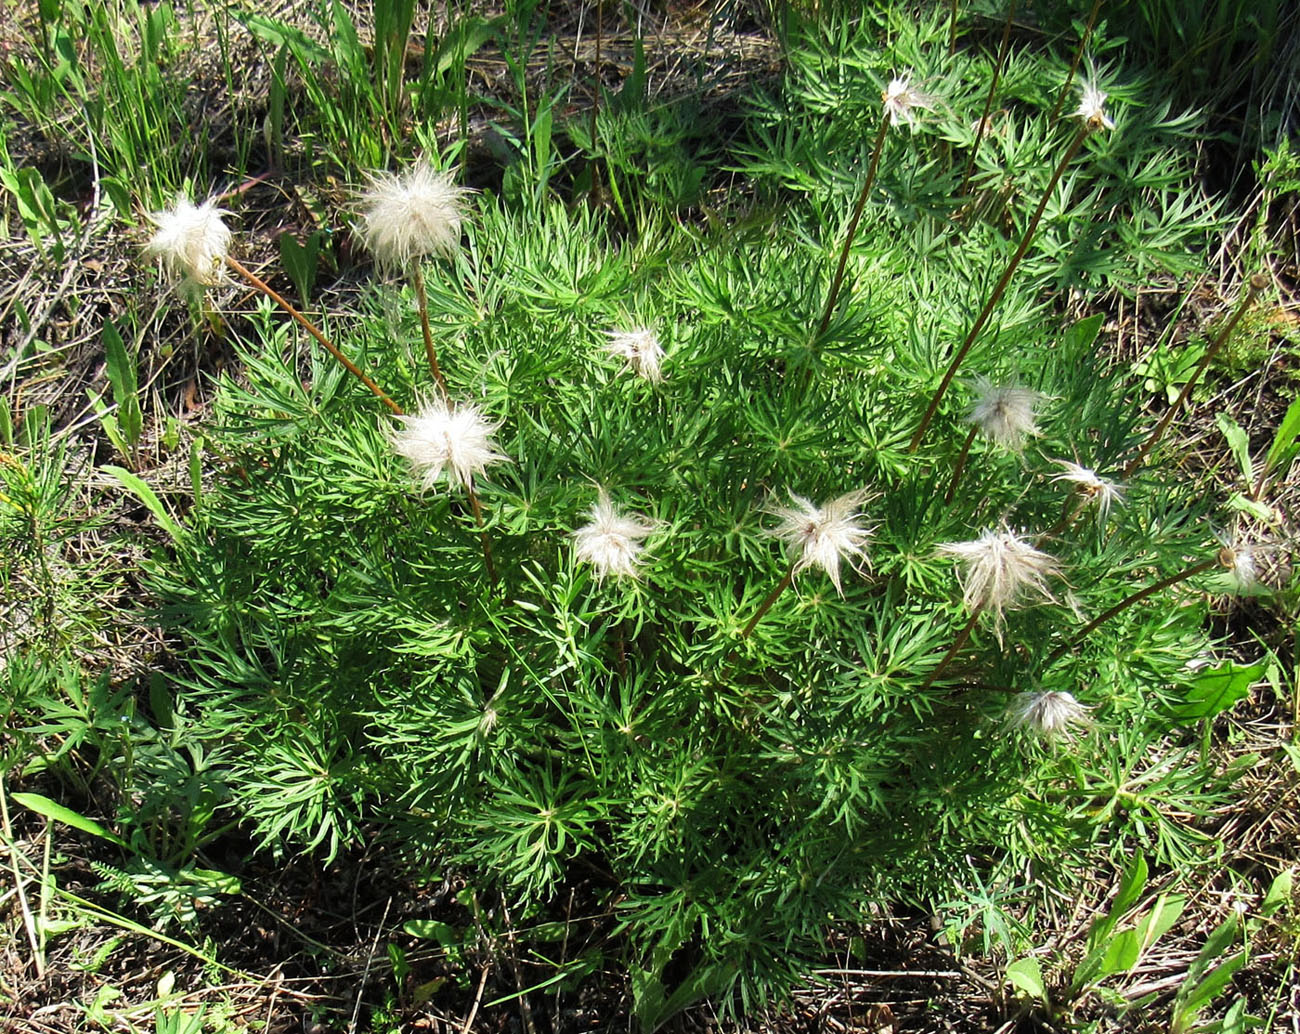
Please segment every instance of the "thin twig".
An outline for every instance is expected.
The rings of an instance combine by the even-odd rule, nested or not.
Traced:
[[[1072,85],[1083,54],[1086,48],[1096,21],[1101,4],[1101,0],[1094,0],[1085,28],[1075,53],[1065,82],[1050,113],[1049,122],[1056,120],[1066,97]]]
[[[944,497],[945,504],[950,504],[962,477],[969,453],[978,430],[978,425],[972,427],[964,442],[962,449],[956,462],[950,483]]]
[[[792,561],[783,577],[776,586],[762,602],[741,633],[741,638],[744,639],[748,637],[761,619],[767,612],[783,592],[791,583],[794,575],[795,563]]]
[[[474,1000],[465,1022],[461,1029],[461,1034],[468,1034],[473,1024],[482,1001],[486,982],[491,968],[490,964],[483,966]]]
[[[1062,175],[1091,131],[1093,127],[1085,122],[1058,164],[1015,252],[963,342],[954,356],[920,423],[909,444],[908,453],[916,451],[958,369],[986,324],[1010,282],[1012,276],[1031,243],[1046,207]]]
[[[816,337],[820,338],[825,332],[829,324],[843,281],[846,265],[857,228],[877,172],[881,152],[890,121],[888,112],[882,112],[881,121],[875,140],[866,179],[856,201],[836,270],[828,296],[823,316],[818,328]]]
[[[489,536],[484,519],[482,508],[478,495],[471,481],[466,487],[472,511],[479,532],[485,564],[491,585],[494,590],[498,583],[497,573],[493,558]]]
[[[1009,48],[1009,38],[1018,0],[1012,0],[1005,22],[996,62],[981,118],[977,124],[975,138],[957,196],[961,197],[965,195],[973,172],[977,154],[989,118],[1000,77]]]
[[[1078,647],[1096,628],[1125,610],[1158,592],[1186,580],[1215,566],[1221,562],[1215,557],[1193,565],[1183,571],[1160,580],[1131,595],[1093,619],[1071,640],[1058,646],[1047,658],[1046,664],[1050,665],[1067,653]]]
[[[394,414],[401,415],[404,411],[378,385],[354,364],[308,319],[290,303],[267,284],[231,256],[226,256],[225,261],[228,267],[272,300],[296,321],[351,373],[379,398]]]
[[[427,359],[432,374],[442,394],[444,401],[450,404],[450,398],[446,382],[439,366],[433,341],[428,312],[428,303],[422,270],[418,261],[412,263],[410,276],[417,296],[417,306],[419,313]]]
[[[5,839],[10,848],[9,857],[15,880],[15,890],[18,897],[24,927],[33,951],[33,959],[38,979],[44,979],[44,964],[35,922],[25,893],[23,877],[18,865],[18,852],[14,847],[14,840],[7,803],[7,795],[4,789],[4,782],[0,778],[0,821]],[[49,832],[47,821],[47,837]]]
[[[929,688],[939,677],[968,641],[979,617],[984,608],[982,604],[974,608],[967,622],[959,632],[949,649],[937,666],[927,678],[920,688],[924,690]]]

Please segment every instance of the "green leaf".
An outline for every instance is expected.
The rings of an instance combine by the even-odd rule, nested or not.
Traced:
[[[123,468],[106,464],[102,469],[114,477],[143,503],[160,525],[175,542],[181,543],[185,537],[185,530],[168,512],[155,492],[139,477]]]
[[[1099,963],[1098,970],[1093,979],[1103,979],[1109,976],[1129,971],[1137,962],[1140,952],[1140,941],[1136,930],[1126,928],[1109,941]]]
[[[1104,320],[1104,314],[1099,313],[1079,320],[1064,333],[1063,348],[1067,355],[1076,356],[1081,355],[1093,345],[1099,333]]]
[[[488,19],[475,16],[457,20],[455,24],[439,43],[434,60],[434,67],[438,75],[442,75],[459,62],[466,60],[485,44],[496,36],[498,27],[505,21],[504,16]]]
[[[308,235],[305,243],[300,243],[292,234],[282,233],[279,238],[281,260],[290,277],[293,281],[301,302],[304,306],[308,303],[317,274],[322,234],[317,230]]]
[[[1033,957],[1026,957],[1009,964],[1006,970],[1006,980],[1017,990],[1040,1002],[1046,1003],[1048,999],[1047,992],[1038,960]]]
[[[423,939],[435,940],[440,946],[446,949],[459,946],[463,943],[463,936],[452,926],[443,922],[432,920],[410,920],[403,924],[402,930],[411,936]]]
[[[1266,473],[1271,473],[1283,465],[1292,461],[1300,449],[1300,398],[1296,398],[1289,406],[1266,456],[1264,467]]]
[[[1240,665],[1232,661],[1227,661],[1220,667],[1199,672],[1191,678],[1184,700],[1172,706],[1173,717],[1182,721],[1191,721],[1213,717],[1225,711],[1247,696],[1252,685],[1264,676],[1267,666],[1263,661],[1250,665]]]
[[[129,354],[115,325],[110,321],[104,325],[102,336],[107,371],[112,387],[114,399],[118,407],[117,420],[123,436],[132,450],[138,445],[142,431],[143,419],[138,393],[138,381],[137,364]]]
[[[1293,893],[1294,867],[1290,867],[1280,872],[1273,880],[1260,905],[1260,914],[1266,917],[1271,916],[1291,902]]]
[[[1248,486],[1254,484],[1254,469],[1250,454],[1248,436],[1244,429],[1225,413],[1219,411],[1216,415],[1216,422],[1225,436],[1230,451],[1234,457],[1245,482]]]
[[[32,793],[16,792],[10,796],[13,800],[50,820],[59,822],[92,835],[109,841],[121,847],[129,847],[124,840],[95,821],[80,814],[42,795]]]
[[[1131,908],[1137,901],[1145,887],[1149,870],[1144,855],[1138,854],[1122,878],[1116,898],[1108,914],[1112,922],[1116,920]]]

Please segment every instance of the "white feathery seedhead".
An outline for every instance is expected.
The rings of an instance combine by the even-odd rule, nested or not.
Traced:
[[[1053,739],[1068,735],[1077,727],[1089,725],[1088,708],[1078,702],[1071,693],[1060,691],[1019,692],[1009,705],[1007,715],[1012,723],[1047,739]]]
[[[196,207],[184,195],[178,195],[172,209],[149,214],[149,218],[157,228],[146,246],[146,253],[159,259],[168,273],[181,279],[182,285],[216,286],[225,278],[225,261],[231,245],[231,232],[222,219],[227,212],[218,208],[212,199]]]
[[[882,105],[891,125],[895,127],[902,123],[915,127],[918,119],[917,112],[921,110],[932,110],[937,104],[936,98],[915,89],[907,77],[892,78],[882,96]]]
[[[665,354],[654,331],[646,326],[631,329],[606,331],[607,339],[603,347],[608,354],[624,360],[631,369],[651,383],[657,383],[663,380],[661,365]]]
[[[400,415],[401,426],[391,434],[395,451],[409,461],[424,490],[432,489],[446,469],[449,479],[471,488],[474,476],[483,472],[489,464],[507,460],[506,456],[497,451],[492,436],[500,425],[489,422],[475,405],[451,406],[439,397],[412,415]]]
[[[1108,95],[1097,87],[1096,82],[1088,81],[1082,84],[1082,91],[1080,105],[1074,114],[1083,120],[1093,130],[1101,129],[1110,130],[1114,128],[1114,123],[1105,110],[1104,105]]]
[[[427,255],[451,257],[459,246],[465,211],[464,198],[475,191],[455,185],[453,174],[436,170],[425,160],[400,173],[374,172],[369,174],[367,185],[357,201],[360,218],[359,233],[367,249],[382,268],[404,268]]]
[[[1022,451],[1025,437],[1040,435],[1036,422],[1036,408],[1046,396],[1034,390],[1014,386],[1004,387],[995,386],[987,378],[978,377],[970,384],[976,399],[965,419],[976,426],[986,437],[997,444],[1016,452]]]
[[[1257,587],[1260,581],[1258,566],[1256,560],[1256,547],[1241,541],[1219,536],[1222,546],[1217,555],[1218,562],[1227,571],[1234,588],[1238,591],[1248,591]]]
[[[608,576],[635,578],[646,538],[658,528],[658,523],[641,517],[625,515],[613,505],[606,492],[601,489],[596,502],[589,512],[590,522],[572,532],[577,560],[592,563],[599,580]]]
[[[1123,504],[1125,486],[1099,476],[1091,469],[1069,461],[1060,460],[1053,461],[1064,469],[1050,479],[1055,482],[1064,481],[1073,484],[1075,489],[1086,502],[1095,502],[1104,521],[1112,505]]]
[[[870,530],[861,524],[863,515],[857,509],[867,497],[866,490],[856,490],[830,501],[819,508],[806,499],[791,493],[792,507],[773,507],[771,511],[782,522],[770,534],[786,542],[796,573],[809,567],[820,567],[828,574],[837,592],[843,596],[840,574],[840,560],[861,557],[868,563],[865,547],[871,536]]]
[[[1027,598],[1053,599],[1046,583],[1047,577],[1059,574],[1059,563],[1055,558],[1035,548],[1004,525],[997,530],[985,529],[977,540],[940,544],[938,554],[956,559],[961,569],[959,576],[965,605],[973,612],[979,608],[994,613],[995,628],[1000,628],[1004,610],[1020,606]]]

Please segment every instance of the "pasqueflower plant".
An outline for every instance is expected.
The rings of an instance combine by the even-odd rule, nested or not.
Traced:
[[[532,916],[577,886],[616,916],[601,943],[632,975],[638,1013],[649,1026],[695,994],[751,1005],[788,986],[819,953],[827,927],[882,903],[933,901],[964,883],[1032,872],[1043,888],[1063,887],[1104,820],[1116,842],[1170,859],[1195,853],[1199,840],[1180,798],[1213,783],[1212,764],[1188,754],[1202,782],[1179,778],[1139,827],[1105,804],[1158,741],[1181,735],[1200,675],[1187,662],[1212,648],[1205,615],[1224,598],[1215,571],[1241,568],[1242,544],[1224,561],[1209,520],[1215,504],[1154,452],[1124,487],[1094,472],[1120,469],[1142,446],[1149,422],[1125,373],[1102,358],[1099,313],[1066,319],[1044,302],[1060,256],[1035,250],[1066,206],[1108,203],[1059,196],[1064,169],[1091,162],[1087,141],[1112,127],[1094,87],[1073,127],[1047,120],[1056,84],[1043,81],[1034,111],[1056,144],[1019,173],[1059,203],[1032,202],[1005,239],[985,227],[931,247],[951,220],[900,204],[900,170],[956,188],[937,160],[985,96],[947,76],[941,106],[900,79],[873,95],[874,158],[818,238],[797,204],[763,234],[690,234],[666,251],[671,218],[621,237],[601,214],[532,197],[513,208],[488,192],[472,200],[440,173],[418,173],[443,193],[448,221],[427,243],[381,221],[364,232],[376,257],[403,268],[446,345],[427,365],[390,332],[391,285],[376,280],[371,301],[330,317],[345,350],[377,380],[379,393],[324,353],[299,351],[268,303],[247,322],[243,375],[224,377],[209,434],[222,464],[151,576],[180,638],[188,706],[222,764],[231,809],[268,851],[338,853],[379,839],[417,872],[456,872]],[[211,236],[178,270],[203,283],[227,242]],[[422,278],[421,263],[457,252],[457,275]],[[960,364],[968,397],[943,397]],[[843,234],[839,221],[852,208],[872,214]],[[371,181],[387,198],[404,180]]]

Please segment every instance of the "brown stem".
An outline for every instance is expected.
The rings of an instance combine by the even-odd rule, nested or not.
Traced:
[[[1055,525],[1038,536],[1035,542],[1035,548],[1066,530],[1075,517],[1082,511],[1087,502],[1087,497],[1076,492],[1064,504],[1061,516]]]
[[[354,364],[309,320],[283,297],[234,258],[226,255],[225,261],[228,267],[277,304],[310,334],[355,377],[359,380],[395,414],[400,415],[404,412],[377,384]]]
[[[1070,641],[1059,646],[1048,656],[1046,664],[1050,665],[1067,653],[1078,647],[1096,628],[1125,610],[1154,594],[1188,579],[1219,564],[1219,559],[1215,557],[1193,565],[1180,573],[1164,578],[1131,595],[1119,603],[1105,611],[1090,622]]]
[[[1094,0],[1085,28],[1071,63],[1067,78],[1056,100],[1049,117],[1049,123],[1057,118],[1065,99],[1072,85],[1082,57],[1088,43],[1098,15],[1102,0]]]
[[[765,615],[786,588],[791,584],[794,574],[795,565],[792,560],[786,573],[760,605],[741,633],[741,639],[747,638],[752,632],[761,618]]]
[[[973,610],[967,622],[959,632],[951,646],[938,665],[930,674],[922,685],[921,690],[928,689],[939,677],[958,653],[968,642],[979,617],[983,610],[982,603]]]
[[[955,465],[951,480],[944,498],[945,504],[950,504],[962,477],[969,453],[978,430],[978,426],[973,426],[966,439]]]
[[[1164,413],[1154,429],[1137,454],[1124,469],[1123,476],[1128,479],[1143,465],[1152,448],[1158,443],[1175,415],[1187,399],[1198,380],[1218,352],[1223,346],[1253,300],[1269,283],[1263,274],[1256,273],[1250,279],[1247,290],[1240,300],[1234,313],[1208,348],[1189,379],[1183,386],[1175,402]]]
[[[950,364],[939,387],[932,398],[920,424],[909,444],[908,453],[916,451],[958,369],[1004,293],[1016,268],[1029,248],[1045,209],[1062,175],[1093,128],[1086,123],[1080,129],[1057,166],[1016,250],[1006,268]]]
[[[430,369],[445,402],[450,403],[450,398],[446,383],[437,359],[429,320],[427,298],[422,270],[417,259],[412,265],[410,274],[417,298],[417,305],[420,317],[426,354]]]
[[[955,54],[957,35],[957,26],[958,0],[951,0],[948,51],[950,56]]]
[[[889,126],[889,116],[887,112],[882,112],[881,122],[875,140],[866,178],[856,202],[827,300],[823,316],[817,331],[818,338],[825,333],[831,319],[832,313],[840,291],[850,250],[877,171],[885,137]]]
[[[973,171],[977,153],[984,134],[985,125],[988,121],[999,80],[1009,48],[1009,38],[1018,0],[1012,0],[1005,23],[994,70],[982,115],[977,125],[975,139],[957,196],[961,197],[965,195]]]
[[[481,503],[472,482],[466,485],[471,508],[479,533],[486,568],[492,588],[495,589],[498,583],[498,578],[491,548],[490,539],[484,520]]]

